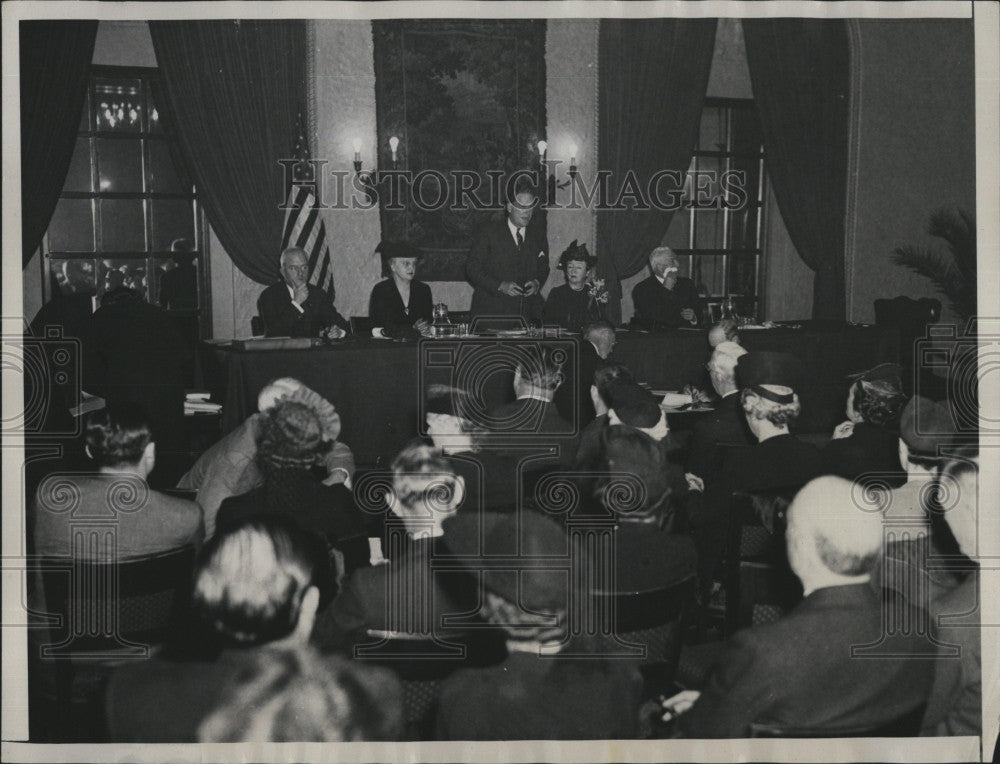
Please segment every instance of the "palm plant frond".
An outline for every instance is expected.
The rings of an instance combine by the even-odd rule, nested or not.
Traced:
[[[941,209],[932,214],[927,230],[930,235],[944,240],[948,246],[948,256],[924,247],[908,246],[896,248],[893,253],[893,261],[929,279],[946,298],[951,308],[960,318],[967,320],[976,314],[977,262],[975,217],[964,210],[951,210]]]

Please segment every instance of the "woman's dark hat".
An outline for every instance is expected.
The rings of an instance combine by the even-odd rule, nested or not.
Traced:
[[[593,267],[596,263],[596,258],[590,255],[585,244],[578,244],[577,240],[573,240],[569,246],[561,253],[558,267],[564,271],[570,261],[580,261],[585,262],[588,268]]]
[[[396,258],[415,258],[419,260],[423,257],[422,251],[413,245],[405,241],[401,242],[382,240],[376,249],[376,253],[380,255],[383,267],[387,268],[389,260]]]
[[[755,351],[740,357],[736,369],[737,377],[742,388],[751,388],[754,393],[765,399],[781,404],[793,403],[794,393],[785,394],[766,389],[764,385],[782,386],[793,391],[801,386],[801,364],[795,356],[785,353],[769,351]]]

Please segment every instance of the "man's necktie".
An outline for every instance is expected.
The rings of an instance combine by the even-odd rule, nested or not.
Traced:
[[[516,233],[516,240],[518,251],[522,248],[524,241],[524,237],[519,228]]]

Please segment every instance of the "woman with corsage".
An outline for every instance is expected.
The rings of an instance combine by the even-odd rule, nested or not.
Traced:
[[[578,244],[575,239],[561,254],[558,267],[564,272],[566,283],[552,289],[544,305],[543,319],[546,324],[557,324],[572,331],[580,331],[583,326],[602,318],[601,311],[602,300],[607,301],[606,293],[600,289],[603,283],[590,280],[588,276],[591,270],[596,264],[596,259],[589,254],[585,244]]]
[[[417,263],[422,257],[421,251],[409,243],[382,241],[376,251],[382,257],[383,275],[388,277],[374,286],[370,299],[369,315],[376,327],[392,330],[398,330],[412,328],[424,335],[429,336],[433,313],[433,302],[430,287],[425,283],[415,279]]]

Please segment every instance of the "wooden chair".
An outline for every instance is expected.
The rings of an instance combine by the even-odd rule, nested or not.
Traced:
[[[673,682],[679,662],[682,642],[682,624],[694,597],[696,578],[693,576],[665,587],[636,592],[619,593],[597,591],[596,596],[614,600],[615,614],[615,633],[623,643],[643,645],[647,651],[641,667],[646,686],[645,697],[651,697],[663,692]]]
[[[891,737],[916,737],[919,733],[926,706],[922,704],[907,713],[888,722],[845,728],[793,728],[764,724],[750,724],[750,738],[829,738],[862,737],[878,738]]]
[[[785,513],[799,486],[776,488],[750,492],[732,492],[726,548],[724,555],[724,585],[726,593],[725,632],[727,637],[740,628],[774,621],[801,598],[801,585],[788,566],[784,541]]]

